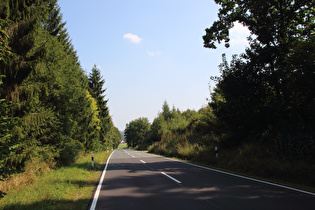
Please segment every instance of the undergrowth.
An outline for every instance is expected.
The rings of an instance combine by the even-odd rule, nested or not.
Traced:
[[[1,183],[1,189],[8,194],[0,200],[0,209],[87,209],[93,191],[98,181],[99,176],[110,153],[104,152],[99,152],[94,154],[95,167],[92,169],[91,162],[91,154],[82,155],[74,164],[54,170],[50,170],[49,166],[43,164],[42,166],[36,165],[30,163],[26,168],[24,173],[17,174],[12,176],[5,182]]]
[[[315,165],[296,160],[284,160],[279,158],[278,154],[267,150],[261,145],[249,144],[245,144],[235,149],[224,149],[219,152],[217,158],[213,147],[202,147],[195,143],[192,143],[183,138],[181,140],[174,144],[174,140],[156,142],[148,148],[148,152],[166,156],[179,158],[201,164],[249,176],[299,188],[306,190],[315,192],[315,180],[313,176],[315,173]]]

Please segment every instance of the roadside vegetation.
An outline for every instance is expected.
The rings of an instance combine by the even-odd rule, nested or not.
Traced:
[[[125,143],[126,144],[119,144],[118,149],[127,149],[128,147],[129,146]]]
[[[208,106],[196,111],[190,110],[182,111],[168,105],[165,101],[160,112],[151,124],[147,118],[136,119],[128,123],[125,132],[127,146],[139,149],[147,149],[153,153],[182,158],[234,171],[302,186],[307,189],[314,189],[315,160],[315,98],[315,66],[314,3],[310,1],[266,1],[216,0],[220,7],[217,20],[207,29],[204,37],[204,46],[214,50],[217,43],[223,42],[229,47],[229,29],[238,21],[251,31],[250,44],[244,53],[232,57],[230,63],[224,54],[219,69],[222,75],[210,78],[217,83],[211,90]],[[61,209],[78,202],[78,209],[86,207],[106,156],[97,156],[108,149],[117,148],[121,138],[120,133],[112,121],[105,96],[105,81],[102,77],[99,69],[95,65],[89,74],[83,70],[62,18],[57,0],[0,0],[0,198],[0,207],[25,209],[44,208]],[[96,170],[89,169],[91,152],[96,154],[95,160],[104,160],[96,164]],[[46,184],[48,189],[42,191]]]
[[[217,43],[225,42],[225,46],[229,48],[229,30],[236,21],[248,27],[251,32],[249,39],[250,45],[243,54],[233,56],[229,63],[226,56],[222,54],[222,62],[219,68],[221,75],[210,79],[217,83],[211,90],[208,106],[196,111],[192,110],[180,111],[173,106],[172,110],[165,101],[162,110],[151,124],[146,118],[141,118],[131,121],[127,126],[125,132],[127,144],[137,149],[146,149],[150,152],[190,160],[241,173],[300,186],[315,191],[315,180],[312,176],[315,172],[315,129],[314,115],[315,105],[315,77],[314,73],[315,63],[314,5],[308,1],[258,1],[217,1],[220,7],[218,15],[219,20],[214,22],[211,27],[207,29],[204,37],[204,47],[215,49]],[[214,148],[219,148],[217,153]]]
[[[94,154],[95,167],[92,169],[91,162],[91,154],[83,155],[74,163],[69,166],[64,166],[55,170],[50,170],[47,166],[45,171],[38,171],[34,165],[30,165],[26,170],[25,173],[15,175],[6,183],[0,183],[0,187],[7,192],[6,196],[0,200],[0,209],[51,209],[80,209],[85,210],[87,209],[95,187],[97,185],[100,173],[103,169],[110,152],[99,152]]]
[[[119,130],[113,124],[105,97],[105,82],[96,66],[88,74],[82,69],[62,18],[57,0],[0,0],[0,7],[0,182],[10,182],[16,173],[22,173],[22,177],[28,173],[40,174],[47,171],[70,165],[82,154],[103,151],[117,147],[121,139]],[[0,199],[6,193],[0,189]]]

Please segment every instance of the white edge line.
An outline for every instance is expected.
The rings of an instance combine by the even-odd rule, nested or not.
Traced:
[[[143,163],[147,163],[145,161],[141,160],[139,160]]]
[[[167,174],[163,172],[160,173],[166,176],[172,180],[179,184],[181,184],[181,182]]]
[[[115,151],[113,151],[107,160],[106,164],[101,177],[95,193],[94,196],[92,204],[90,208],[90,210],[95,210],[95,209],[99,195],[102,184],[105,177],[106,172],[108,165],[110,159],[112,155]]]
[[[220,173],[245,179],[261,183],[278,187],[294,191],[307,194],[310,195],[315,196],[315,193],[314,193],[307,191],[302,190],[291,187],[286,186],[278,184],[265,181],[248,177],[235,174],[219,170],[206,167],[190,163],[174,159],[169,158],[165,158],[174,161],[180,162],[185,164],[197,167],[208,170]]]

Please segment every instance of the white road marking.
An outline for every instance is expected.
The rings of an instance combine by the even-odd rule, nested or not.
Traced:
[[[191,163],[178,160],[164,157],[165,158],[173,161],[178,162],[192,166],[200,168],[211,171],[217,172],[219,173],[228,175],[240,178],[257,182],[265,184],[282,188],[289,190],[306,194],[310,195],[315,196],[315,193],[310,192],[308,191],[297,189],[295,188],[282,185],[270,182],[257,179],[244,176],[227,172],[219,170],[206,167],[194,164]]]
[[[131,155],[129,152],[125,151],[124,152],[133,158],[135,158],[135,156]]]
[[[145,161],[141,160],[139,160],[143,163],[147,163]]]
[[[174,181],[179,184],[180,184],[182,183],[178,180],[163,172],[160,173],[162,174]]]
[[[107,160],[106,165],[104,169],[98,185],[95,193],[94,196],[92,204],[90,208],[90,210],[95,210],[95,209],[99,195],[102,184],[105,177],[106,172],[108,165],[109,161],[111,157],[115,151],[113,151]]]

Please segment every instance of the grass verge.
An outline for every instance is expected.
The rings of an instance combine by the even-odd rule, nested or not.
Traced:
[[[102,152],[94,154],[95,167],[92,169],[91,162],[91,155],[89,154],[81,157],[72,165],[48,172],[34,180],[32,184],[26,185],[21,188],[9,190],[4,198],[0,199],[0,209],[46,209],[50,210],[57,209],[87,209],[91,197],[95,187],[98,182],[99,176],[110,153]]]
[[[261,148],[254,145],[246,145],[237,149],[226,151],[221,151],[218,158],[216,158],[214,150],[209,150],[201,148],[197,146],[184,144],[185,143],[177,144],[171,149],[168,148],[168,144],[162,142],[158,142],[149,148],[149,152],[177,159],[212,168],[253,178],[271,182],[311,192],[315,192],[315,182],[313,176],[315,172],[315,166],[299,161],[287,161],[278,159],[277,154],[271,155],[263,155],[266,153]]]
[[[126,144],[119,144],[118,149],[127,149],[128,147],[129,146],[125,143]]]

